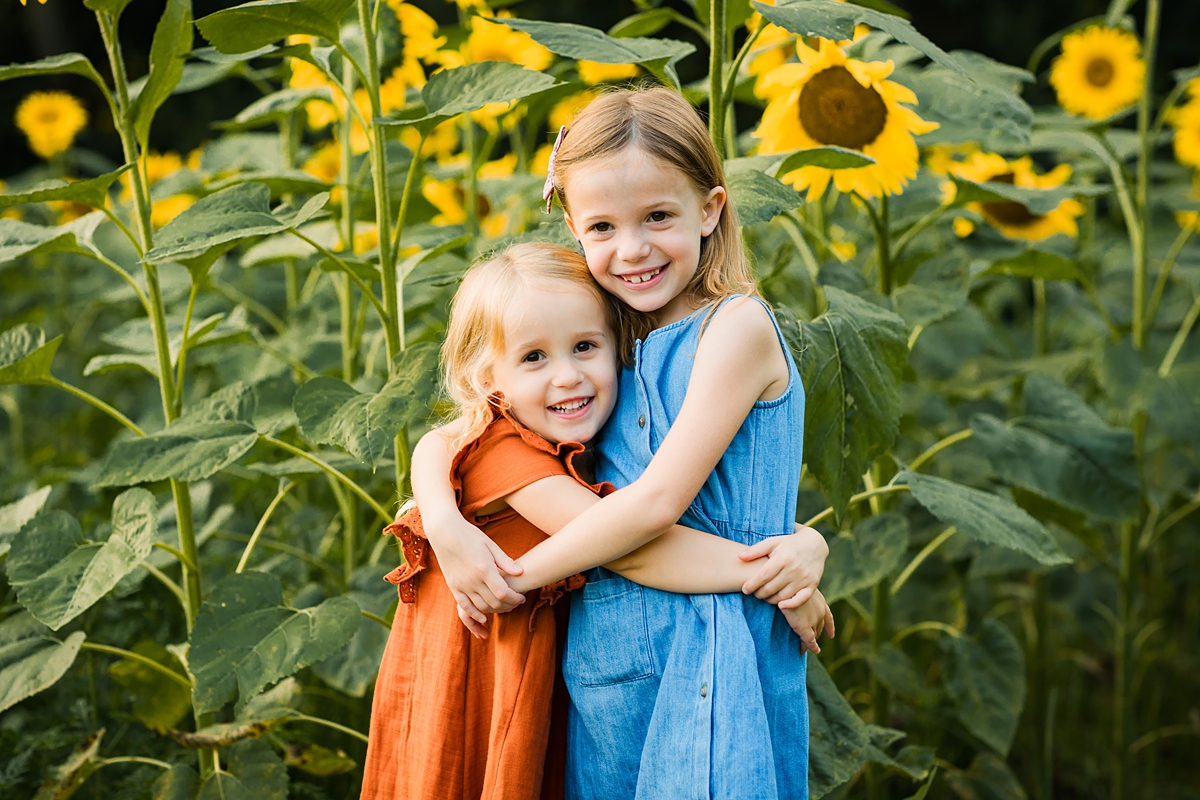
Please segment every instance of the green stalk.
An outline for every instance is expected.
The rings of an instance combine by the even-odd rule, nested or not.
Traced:
[[[258,540],[276,509],[289,492],[296,484],[288,480],[279,490],[262,515],[246,546],[235,570],[239,574],[243,572]]]
[[[185,375],[186,357],[189,343],[188,341],[191,321],[193,316],[194,307],[200,284],[193,279],[186,308],[177,367],[177,374],[175,388],[175,405],[177,414],[182,414]]]
[[[192,687],[187,678],[165,666],[143,655],[116,647],[86,641],[81,644],[81,649],[115,655],[137,662],[160,673],[186,688],[190,691]]]
[[[146,436],[145,432],[122,413],[103,401],[87,392],[51,376],[44,381],[48,385],[61,389],[87,402],[119,422],[131,431],[139,436]]]
[[[933,445],[908,464],[908,470],[915,472],[921,466],[943,450],[961,441],[971,438],[973,435],[973,429],[966,429],[946,437]]]
[[[1048,348],[1048,323],[1045,279],[1036,278],[1032,280],[1034,299],[1033,330],[1034,338],[1034,351],[1036,356],[1046,355]]]
[[[1174,241],[1159,271],[1146,316],[1146,326],[1148,331],[1153,328],[1161,301],[1170,275],[1176,264],[1179,256],[1191,237],[1197,230],[1197,225],[1185,225]]]
[[[354,226],[353,196],[350,173],[352,154],[350,142],[353,124],[350,114],[346,114],[341,121],[341,162],[339,179],[343,187],[341,239],[343,243],[343,251],[353,253]],[[353,381],[355,373],[355,354],[351,347],[352,333],[353,295],[351,288],[351,277],[347,269],[335,283],[339,301],[342,360],[342,379],[348,383]],[[349,56],[343,52],[342,87],[343,93],[348,99],[349,106],[353,106],[354,76],[349,63]]]
[[[724,74],[726,5],[725,0],[710,0],[710,26],[708,39],[710,52],[709,69],[709,128],[710,136],[718,153],[725,154],[725,127],[726,105],[724,90]]]
[[[881,496],[910,490],[908,484],[888,484],[888,485],[860,493],[852,496],[849,501],[848,508],[860,502]],[[834,511],[831,506],[803,523],[806,527],[813,527],[833,515]]]
[[[1046,584],[1046,575],[1040,571],[1033,575],[1033,608],[1035,641],[1030,644],[1027,658],[1030,665],[1030,709],[1046,708],[1044,725],[1035,727],[1038,731],[1038,740],[1034,742],[1037,783],[1041,800],[1052,800],[1053,771],[1052,760],[1052,741],[1053,707],[1049,697],[1056,693],[1056,689],[1050,688],[1050,668],[1048,594]]]
[[[885,576],[872,589],[873,608],[870,635],[871,653],[878,654],[882,646],[889,642],[890,614],[890,581]],[[874,725],[887,727],[890,714],[888,692],[872,669],[869,681],[869,691],[871,703],[871,718]],[[870,764],[867,771],[868,782],[867,787],[869,800],[880,800],[887,797],[885,770],[880,765]]]
[[[1113,736],[1114,758],[1111,795],[1114,800],[1125,800],[1129,781],[1131,716],[1133,710],[1130,693],[1133,667],[1132,658],[1132,641],[1134,590],[1135,526],[1130,522],[1121,525],[1118,582],[1118,602],[1115,655],[1115,672],[1113,706]]]
[[[262,441],[272,444],[292,454],[308,461],[336,479],[362,499],[389,525],[392,521],[392,516],[369,494],[350,478],[315,455],[274,437],[264,435],[260,437]]]
[[[1133,318],[1133,339],[1135,347],[1140,350],[1144,347],[1146,330],[1145,319],[1145,278],[1148,251],[1147,234],[1149,211],[1148,197],[1149,181],[1149,168],[1154,145],[1149,134],[1154,78],[1154,72],[1160,14],[1160,0],[1147,0],[1143,38],[1145,69],[1142,95],[1138,105],[1137,126],[1140,143],[1137,166],[1136,189],[1136,204],[1139,216],[1140,240],[1134,253]]]
[[[464,189],[464,209],[466,216],[466,232],[473,239],[479,236],[480,222],[478,218],[478,191],[476,161],[475,123],[469,114],[463,116],[464,132],[463,142],[467,157],[467,164],[466,185]]]
[[[1159,368],[1158,373],[1160,377],[1165,378],[1169,375],[1175,361],[1184,344],[1189,333],[1200,317],[1200,295],[1198,295],[1176,334]]]
[[[928,557],[957,532],[957,527],[951,526],[932,540],[915,556],[891,585],[890,592],[893,595],[897,594],[914,572]]]

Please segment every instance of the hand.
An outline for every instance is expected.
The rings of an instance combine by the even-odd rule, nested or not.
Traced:
[[[456,513],[445,519],[424,520],[426,534],[436,554],[444,577],[457,604],[481,625],[486,625],[488,613],[504,613],[525,602],[524,596],[512,590],[505,581],[504,575],[520,575],[522,568],[485,534]]]
[[[472,614],[473,610],[469,611],[460,605],[456,607],[459,618],[462,623],[471,633],[476,638],[485,640],[488,636],[488,627],[476,620]]]
[[[790,626],[802,640],[802,652],[809,650],[816,654],[820,654],[820,648],[817,640],[823,630],[826,635],[832,639],[835,635],[835,622],[831,610],[820,592],[815,590],[810,599],[805,603],[796,608],[787,608],[779,607]]]
[[[823,574],[828,547],[823,536],[815,529],[797,524],[795,533],[784,536],[769,537],[745,550],[739,556],[744,562],[766,557],[767,561],[757,574],[743,585],[742,591],[777,605],[782,609],[799,607],[809,600],[815,591]]]

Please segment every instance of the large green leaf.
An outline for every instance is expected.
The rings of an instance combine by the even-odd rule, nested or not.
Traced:
[[[989,752],[977,753],[969,769],[964,771],[947,771],[944,782],[962,800],[1027,800],[1028,796],[1021,784],[1020,780],[1004,760]]]
[[[71,201],[103,209],[106,202],[110,188],[132,165],[127,164],[112,172],[93,178],[69,183],[61,180],[48,180],[13,193],[0,193],[0,209],[32,203],[54,201]]]
[[[960,532],[985,543],[994,544],[1025,553],[1045,565],[1069,563],[1070,559],[1061,549],[1043,525],[1010,500],[996,495],[936,477],[909,472],[904,476],[914,498],[942,522],[955,526]]]
[[[193,767],[177,764],[160,775],[153,785],[152,790],[152,800],[195,800],[200,787],[200,779]]]
[[[203,480],[241,457],[254,445],[258,434],[253,422],[257,399],[254,388],[241,382],[235,382],[196,404],[182,417],[163,430],[146,437],[119,441],[113,445],[95,481],[95,486],[120,486],[171,478],[187,481]]]
[[[43,782],[33,800],[68,800],[90,776],[102,766],[101,760],[97,758],[100,742],[106,731],[101,728],[71,750],[65,761],[55,767]]]
[[[1081,196],[1092,197],[1109,193],[1113,187],[1106,185],[1069,185],[1043,189],[1021,187],[1008,183],[993,181],[978,183],[955,177],[953,177],[956,188],[954,206],[960,206],[970,202],[991,203],[1017,203],[1024,206],[1033,214],[1044,215],[1054,210],[1065,200]]]
[[[98,601],[151,552],[156,528],[156,510],[152,494],[142,489],[131,489],[118,496],[113,506],[111,533],[105,541],[86,540],[76,519],[64,511],[53,511],[37,516],[27,524],[13,541],[8,566],[8,577],[20,601],[35,617],[53,630],[57,630]]]
[[[822,592],[829,603],[851,595],[876,583],[899,566],[907,549],[909,541],[909,524],[905,517],[896,513],[886,512],[868,518],[856,525],[852,534],[838,536],[829,541],[829,552],[822,581]]]
[[[294,34],[305,34],[317,36],[331,42],[340,41],[340,21],[355,0],[257,0],[210,14],[196,21],[196,26],[207,40],[222,53],[235,54],[259,49]]]
[[[936,257],[924,262],[917,268],[909,282],[892,292],[892,300],[896,311],[912,329],[929,325],[944,319],[966,305],[968,296],[967,259],[957,255],[946,255]]]
[[[86,636],[82,631],[75,631],[63,641],[52,638],[47,628],[26,612],[20,612],[0,622],[0,712],[31,696],[48,688],[58,681],[73,664]]]
[[[742,225],[750,225],[767,222],[780,214],[798,207],[802,201],[802,195],[764,172],[756,170],[745,170],[728,176],[726,184],[730,199]]]
[[[269,210],[270,188],[262,183],[251,182],[236,185],[215,193],[197,202],[160,230],[156,238],[158,245],[147,254],[145,260],[153,264],[199,256],[214,247],[248,238],[279,233],[300,226],[318,214],[329,199],[328,193],[321,193],[308,200],[301,209]]]
[[[316,744],[295,742],[288,745],[285,749],[285,763],[306,773],[322,777],[348,772],[355,768],[356,762],[340,750],[333,750]]]
[[[920,117],[930,122],[938,123],[939,128],[923,137],[922,141],[941,143],[981,142],[988,148],[1024,148],[1029,146],[1034,116],[1031,107],[1011,88],[1013,84],[1028,77],[1028,73],[999,64],[975,53],[959,51],[952,56],[970,70],[970,76],[935,64],[920,70],[902,69],[893,74],[892,79],[909,87],[918,96]]]
[[[696,50],[690,43],[660,38],[614,38],[597,29],[570,23],[557,23],[533,20],[505,19],[502,24],[527,33],[536,41],[558,55],[609,64],[638,63],[657,75],[664,76],[677,88],[680,84],[674,67],[678,61]]]
[[[1004,274],[1027,278],[1036,278],[1046,280],[1074,280],[1082,277],[1076,262],[1056,253],[1032,247],[1016,255],[999,259],[993,262],[983,274]]]
[[[109,666],[109,674],[131,700],[133,713],[143,724],[160,735],[168,732],[191,711],[191,694],[186,687],[139,661],[125,658]],[[176,656],[157,642],[146,640],[133,645],[132,651],[164,666],[183,677],[187,677],[186,671]]]
[[[867,726],[845,699],[819,659],[809,655],[806,669],[810,722],[809,755],[809,797],[816,800],[852,778],[866,761],[866,751],[871,742]]]
[[[228,751],[227,760],[223,770],[209,776],[205,781],[196,800],[288,800],[288,779],[287,768],[266,742],[255,739],[238,742]]]
[[[47,57],[34,62],[7,65],[0,68],[0,81],[18,78],[58,74],[74,74],[90,79],[107,94],[109,88],[86,56],[78,53],[67,53]]]
[[[347,648],[341,650],[313,666],[314,673],[329,685],[353,697],[363,697],[377,676],[389,633],[388,629],[373,620],[361,616],[358,626]],[[386,565],[359,568],[352,577],[347,595],[363,610],[384,618],[388,608],[398,600],[395,586],[381,579],[390,570]]]
[[[828,309],[818,318],[801,326],[804,351],[799,354],[807,401],[805,428],[805,459],[840,519],[872,458],[890,447],[898,432],[900,409],[899,379],[908,354],[905,322],[895,314],[832,286],[826,286]]]
[[[395,376],[376,394],[361,393],[341,380],[325,376],[317,377],[297,389],[293,405],[302,432],[311,442],[341,447],[373,467],[380,461],[401,427],[422,418],[429,413],[429,404],[436,390],[437,346],[430,342],[409,347],[403,354]]]
[[[868,662],[874,675],[887,689],[900,696],[912,700],[917,700],[928,693],[928,688],[912,660],[900,649],[889,643],[884,643],[879,650],[868,655]]]
[[[848,3],[838,3],[831,0],[805,0],[772,6],[757,2],[752,3],[765,19],[791,32],[808,37],[820,37],[833,40],[853,39],[856,24],[864,24],[885,32],[898,41],[915,48],[935,62],[963,75],[967,72],[960,62],[917,31],[912,25],[902,18]]]
[[[0,220],[0,264],[27,256],[63,252],[89,255],[94,252],[92,238],[96,229],[105,219],[103,212],[96,211],[60,226],[48,226],[34,225],[18,220],[5,218]]]
[[[143,149],[147,148],[151,125],[156,112],[173,92],[182,77],[185,59],[191,50],[193,41],[192,0],[168,0],[156,28],[149,54],[149,73],[145,83],[129,111],[137,138]]]
[[[9,552],[11,541],[26,523],[41,512],[52,490],[53,486],[45,486],[16,501],[0,508],[0,557]]]
[[[240,131],[276,123],[286,118],[313,99],[332,101],[331,91],[325,87],[304,89],[284,89],[265,96],[247,106],[230,121],[216,124],[227,130]]]
[[[196,713],[215,711],[237,695],[239,707],[269,684],[330,655],[347,644],[357,629],[361,613],[354,601],[345,597],[332,598],[313,608],[294,610],[283,605],[281,585],[277,576],[252,571],[228,576],[215,587],[198,614],[190,639],[188,667],[194,678],[193,702]]]
[[[377,121],[386,125],[416,125],[427,132],[442,122],[462,113],[469,113],[492,103],[519,99],[539,93],[558,84],[553,77],[544,73],[526,69],[519,65],[507,62],[485,61],[439,72],[432,76],[421,91],[427,114],[419,119],[385,119]]]
[[[50,376],[50,367],[54,356],[62,341],[61,335],[47,343],[41,327],[29,324],[22,324],[0,333],[0,385],[25,384],[36,384],[45,382]]]
[[[1011,632],[1000,622],[990,618],[984,620],[976,637],[953,637],[942,640],[945,653],[943,679],[948,693],[958,710],[959,716],[967,730],[1002,755],[1007,755],[1015,734],[1025,696],[1025,665],[1021,646]]]

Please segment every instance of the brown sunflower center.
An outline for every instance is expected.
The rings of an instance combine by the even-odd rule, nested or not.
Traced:
[[[51,125],[57,123],[59,120],[59,112],[55,109],[45,109],[39,113],[38,118],[41,123],[47,125]]]
[[[982,214],[988,219],[999,224],[1014,227],[1023,227],[1028,226],[1040,219],[1039,215],[1032,214],[1025,205],[1014,201],[982,202]],[[1006,173],[988,178],[989,181],[1010,184],[1014,184],[1015,180],[1013,173]]]
[[[1114,76],[1114,69],[1111,61],[1106,58],[1095,58],[1088,63],[1085,72],[1085,76],[1088,83],[1097,88],[1102,88],[1108,85],[1112,80]]]
[[[805,85],[799,97],[799,120],[805,131],[814,139],[822,144],[861,150],[866,145],[874,141],[883,131],[887,117],[887,108],[879,93],[872,88],[863,86],[842,66],[832,66],[813,75]]]

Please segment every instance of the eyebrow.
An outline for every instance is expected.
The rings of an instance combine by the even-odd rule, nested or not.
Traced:
[[[514,348],[515,352],[525,353],[542,347],[544,342],[542,337],[532,339],[523,341]],[[574,336],[581,338],[609,338],[609,334],[600,330],[587,331],[577,332]]]

